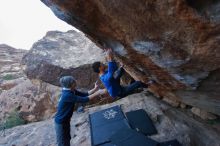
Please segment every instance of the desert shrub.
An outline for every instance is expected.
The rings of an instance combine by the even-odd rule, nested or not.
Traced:
[[[25,124],[25,120],[23,119],[22,118],[16,110],[12,111],[6,119],[4,125],[5,129],[11,128],[16,126]]]
[[[12,74],[8,74],[4,76],[1,78],[4,80],[11,80],[15,78]]]

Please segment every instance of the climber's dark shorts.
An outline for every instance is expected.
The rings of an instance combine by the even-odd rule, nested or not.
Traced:
[[[147,86],[146,85],[140,81],[136,81],[127,86],[123,86],[121,87],[121,91],[119,95],[117,96],[120,98],[122,98],[131,94],[137,89],[143,87]]]
[[[55,123],[55,127],[57,142],[58,146],[70,146],[70,141],[71,137],[70,132],[70,123],[64,124],[59,124],[55,122],[53,123]]]
[[[121,86],[120,92],[118,96],[116,97],[118,98],[122,98],[131,94],[134,93],[135,90],[142,87],[146,87],[146,85],[140,81],[134,81],[134,82],[127,86]],[[120,79],[123,74],[124,74],[125,70],[121,67],[116,71],[115,70],[114,77],[116,81],[117,79],[118,84],[120,84]]]

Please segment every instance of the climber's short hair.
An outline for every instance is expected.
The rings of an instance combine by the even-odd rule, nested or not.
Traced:
[[[75,78],[71,76],[64,76],[60,78],[60,85],[65,88],[71,88],[73,84],[77,83],[76,82]]]
[[[100,70],[99,69],[101,65],[101,62],[94,62],[92,65],[93,71],[97,73],[100,73]]]

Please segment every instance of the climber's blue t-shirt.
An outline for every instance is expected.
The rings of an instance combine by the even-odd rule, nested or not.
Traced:
[[[71,119],[73,112],[75,104],[76,103],[84,103],[89,101],[88,94],[89,93],[83,93],[76,90],[74,91],[69,90],[71,89],[63,89],[59,101],[56,115],[55,116],[55,122],[59,124],[62,124],[69,123]]]
[[[100,76],[100,79],[104,85],[111,97],[113,97],[113,98],[119,95],[121,90],[120,82],[113,77],[115,76],[113,76],[115,71],[117,70],[117,66],[116,62],[112,61],[113,62],[108,62],[108,68],[107,72],[106,70],[104,74]]]

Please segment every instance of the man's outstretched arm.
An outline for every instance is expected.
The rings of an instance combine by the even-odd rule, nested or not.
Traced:
[[[92,94],[99,89],[98,82],[97,84],[98,81],[95,82],[95,87],[92,89],[88,91],[88,95],[91,95]]]
[[[107,90],[105,89],[99,89],[99,90],[88,96],[89,100],[93,100],[92,99],[101,95],[103,95],[107,94]]]
[[[70,101],[72,102],[85,103],[93,99],[94,98],[101,96],[99,95],[103,95],[107,94],[107,90],[105,89],[99,89],[99,90],[90,95],[82,97],[83,96],[75,96],[75,100],[73,97],[74,100]]]
[[[112,50],[113,49],[107,49],[106,52],[106,56],[108,63],[108,69],[107,78],[112,78],[114,73],[117,69],[117,65],[115,61],[114,60],[114,56]]]

